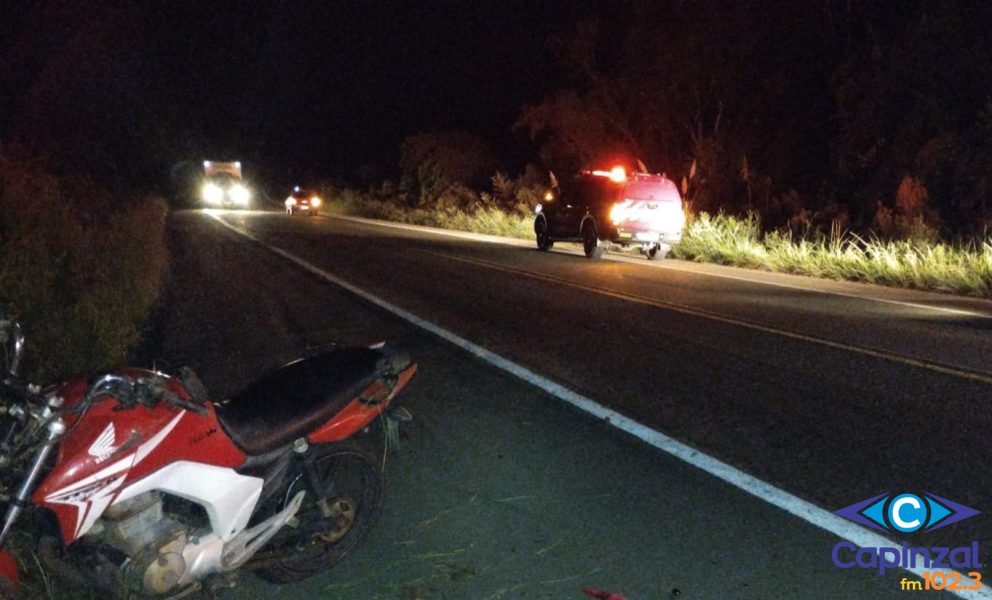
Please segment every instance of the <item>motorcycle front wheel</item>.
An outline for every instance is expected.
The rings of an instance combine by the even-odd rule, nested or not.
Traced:
[[[308,476],[302,472],[289,482],[284,498],[290,498],[301,488],[307,492],[294,521],[283,528],[270,544],[267,554],[275,552],[278,558],[257,569],[256,573],[264,579],[278,583],[296,582],[310,577],[332,566],[346,557],[355,549],[380,516],[385,498],[385,478],[377,454],[367,445],[352,440],[324,447],[314,446],[310,451],[311,476],[316,478],[321,493],[317,494],[308,483]]]

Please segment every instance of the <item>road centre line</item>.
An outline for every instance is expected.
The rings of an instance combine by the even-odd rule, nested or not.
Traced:
[[[719,273],[695,270],[687,265],[700,264],[688,261],[683,265],[666,264],[666,261],[650,262],[625,256],[606,255],[602,259],[649,268],[655,268],[700,276],[726,279],[761,285],[797,290],[805,292],[849,298],[865,301],[972,318],[992,319],[992,313],[982,312],[928,304],[863,295],[857,293],[823,289],[726,273]],[[521,239],[459,231],[339,215],[330,215],[333,218],[376,226],[426,233],[474,241],[521,247],[534,248],[533,243]],[[582,256],[580,252],[563,251],[567,254]],[[738,268],[744,272],[753,271],[749,269]],[[903,288],[890,288],[896,291]],[[840,280],[823,280],[835,282]]]
[[[384,310],[462,349],[488,363],[599,419],[603,420],[652,446],[808,523],[862,547],[899,547],[898,543],[851,522],[734,467],[606,407],[518,364],[494,353],[345,281],[280,248],[267,244],[251,234],[226,222],[218,215],[210,214],[223,226],[252,241],[316,276],[351,293]],[[992,600],[992,588],[984,586],[978,590],[948,591],[962,598],[980,598]],[[919,567],[900,568],[921,578],[929,568]],[[967,577],[963,575],[961,581],[968,581]]]
[[[987,313],[944,306],[890,299],[833,290],[819,289],[812,287],[775,281],[762,280],[741,275],[700,271],[681,265],[666,264],[666,261],[648,263],[644,261],[624,256],[605,257],[613,261],[644,266],[651,266],[676,272],[712,277],[806,292],[840,297],[891,305],[914,309],[948,314],[953,316],[987,319],[992,319],[992,313]],[[741,267],[732,267],[744,272],[755,271]],[[684,261],[687,265],[704,264],[709,263],[697,263],[690,261]],[[822,281],[839,282],[844,281],[823,278]],[[863,285],[873,285],[867,283],[848,281],[845,283],[857,283]],[[779,273],[783,275],[792,275],[787,273]],[[904,289],[892,287],[893,290]],[[776,272],[767,271],[770,275]],[[813,280],[817,278],[810,276]]]
[[[483,260],[458,256],[430,250],[417,250],[418,252],[435,255],[451,260],[562,285],[613,298],[659,308],[792,339],[868,356],[911,367],[920,368],[955,377],[992,385],[992,373],[948,365],[926,360],[909,357],[885,351],[835,341],[782,329],[720,314],[674,302],[656,299],[638,295],[618,292],[557,277],[502,265]]]

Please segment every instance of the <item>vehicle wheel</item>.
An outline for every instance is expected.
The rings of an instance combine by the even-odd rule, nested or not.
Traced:
[[[319,211],[317,210],[311,210],[311,216],[317,216],[319,215]]]
[[[583,245],[586,257],[594,259],[600,258],[603,254],[606,248],[604,244],[600,243],[595,225],[588,221],[583,227],[582,231]]]
[[[535,221],[534,227],[536,238],[537,248],[541,251],[548,251],[553,247],[554,241],[550,239],[547,220],[542,214]]]
[[[307,485],[304,476],[291,478],[287,491],[278,495],[283,502],[288,502],[301,488],[307,492],[296,518],[298,522],[295,527],[287,525],[275,536],[266,550],[277,552],[277,559],[256,571],[259,576],[272,582],[283,583],[300,581],[319,573],[344,559],[355,549],[381,513],[384,502],[385,478],[375,452],[366,445],[352,441],[325,446],[313,446],[310,452],[313,466],[321,485],[327,493],[324,498],[317,499]]]

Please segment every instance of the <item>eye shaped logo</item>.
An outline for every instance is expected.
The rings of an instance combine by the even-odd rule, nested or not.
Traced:
[[[854,504],[833,513],[857,523],[883,531],[892,531],[902,533],[911,533],[924,529],[929,532],[971,517],[981,512],[930,493],[917,494],[904,492],[894,493],[888,492]]]

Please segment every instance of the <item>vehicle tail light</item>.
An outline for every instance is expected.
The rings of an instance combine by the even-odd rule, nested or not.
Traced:
[[[610,219],[615,225],[627,220],[627,216],[632,203],[630,200],[623,200],[625,201],[616,203],[611,210],[610,215]]]

